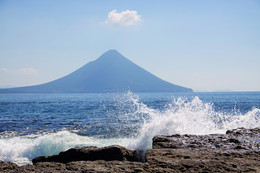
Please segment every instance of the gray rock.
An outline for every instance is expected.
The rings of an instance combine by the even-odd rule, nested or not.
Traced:
[[[196,148],[194,149],[190,148],[180,149],[171,149],[168,148],[164,149],[152,149],[147,151],[146,156],[146,162],[150,165],[150,169],[156,172],[260,172],[260,152],[249,151],[247,150],[212,149],[203,148],[203,149]]]
[[[146,162],[157,172],[233,172],[260,172],[260,150],[259,146],[260,142],[260,128],[251,129],[240,128],[227,131],[226,134],[198,135],[183,135],[161,136],[157,136],[153,138],[153,149],[146,151]]]
[[[249,129],[241,128],[237,128],[239,129],[230,130],[226,132],[226,134],[199,135],[183,135],[161,136],[157,136],[153,138],[153,149],[172,148],[172,149],[187,148],[199,148],[222,149],[243,149],[256,151],[260,151],[260,128]]]

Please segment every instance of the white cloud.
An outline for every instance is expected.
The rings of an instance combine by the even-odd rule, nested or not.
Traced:
[[[141,16],[137,14],[137,11],[134,11],[126,10],[120,13],[116,10],[112,10],[112,11],[108,13],[108,18],[106,22],[107,23],[109,23],[121,26],[129,26],[138,24],[141,20]]]
[[[19,70],[19,72],[25,75],[37,74],[38,73],[37,70],[36,70],[33,68],[23,68]]]
[[[6,68],[0,68],[0,72],[2,72],[7,73],[8,71],[8,69]]]

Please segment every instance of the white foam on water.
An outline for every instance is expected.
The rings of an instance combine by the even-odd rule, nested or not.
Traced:
[[[126,96],[127,98],[122,99],[124,103],[118,104],[130,104],[131,113],[125,113],[125,117],[131,120],[135,119],[142,123],[142,124],[137,133],[129,137],[104,139],[79,135],[65,130],[53,133],[38,135],[31,135],[6,138],[0,139],[0,160],[13,162],[19,165],[31,164],[31,160],[37,156],[52,155],[76,146],[97,146],[99,147],[118,144],[129,149],[145,150],[152,147],[152,138],[157,135],[188,134],[201,134],[224,133],[229,129],[241,127],[249,128],[260,127],[260,109],[254,108],[245,114],[241,114],[238,110],[234,114],[214,111],[213,103],[205,103],[198,98],[200,97],[194,97],[191,101],[181,98],[173,99],[172,103],[166,105],[165,109],[161,111],[156,109],[152,109],[141,102],[137,96],[129,92]]]
[[[19,137],[16,137],[0,139],[0,160],[8,161],[13,162],[19,165],[31,164],[31,160],[36,157],[39,156],[53,155],[73,147],[82,146],[96,146],[101,147],[111,145],[119,144],[123,146],[127,144],[129,139],[120,138],[114,139],[100,139],[92,137],[82,136],[76,134],[68,131],[60,131],[56,133],[51,133],[43,135],[31,135]]]
[[[251,128],[260,127],[260,109],[256,108],[250,111],[243,115],[238,110],[234,113],[230,113],[218,112],[214,111],[213,104],[209,103],[204,103],[196,96],[190,101],[182,98],[174,99],[172,103],[169,104],[165,110],[161,111],[151,109],[142,103],[133,102],[139,104],[137,112],[144,112],[149,114],[150,119],[145,121],[139,131],[139,134],[134,141],[128,145],[128,148],[144,150],[152,147],[152,138],[157,135],[189,134],[194,134],[199,135],[219,133],[225,133],[228,129],[232,129],[240,127]]]

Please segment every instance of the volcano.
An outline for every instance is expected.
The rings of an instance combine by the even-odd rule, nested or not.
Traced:
[[[109,50],[103,54],[96,60],[88,63],[82,67],[77,70],[66,76],[50,82],[43,84],[31,86],[24,87],[20,87],[5,89],[1,89],[0,93],[95,93],[118,92],[123,92],[127,91],[138,92],[192,92],[192,89],[187,88],[172,84],[157,77],[134,63],[125,57],[115,50]]]

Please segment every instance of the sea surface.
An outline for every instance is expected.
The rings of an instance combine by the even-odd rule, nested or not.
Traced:
[[[13,162],[19,165],[31,164],[31,160],[38,156],[58,154],[61,151],[78,146],[106,146],[116,144],[124,146],[129,149],[145,150],[152,147],[152,138],[156,135],[189,134],[201,134],[224,133],[226,130],[241,127],[249,128],[260,127],[260,92],[233,92],[211,93],[138,93],[126,92],[128,93],[110,93],[102,94],[98,93],[48,94],[0,94],[0,160]]]

